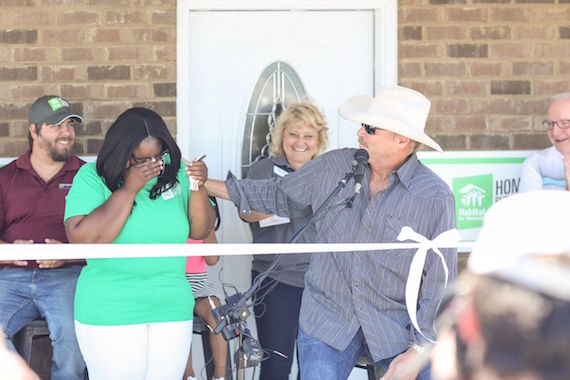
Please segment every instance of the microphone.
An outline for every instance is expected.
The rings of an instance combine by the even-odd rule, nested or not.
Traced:
[[[354,172],[355,185],[354,190],[354,194],[358,194],[360,191],[362,186],[362,182],[368,163],[369,155],[367,151],[363,149],[360,149],[355,152],[354,156],[354,160],[352,162],[354,169],[353,174]]]

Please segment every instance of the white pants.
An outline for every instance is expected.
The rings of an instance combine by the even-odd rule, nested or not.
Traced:
[[[86,325],[75,321],[75,327],[77,338],[81,352],[87,365],[90,380],[178,380],[183,378],[184,373],[190,349],[192,336],[192,321],[174,322],[166,322],[113,326],[106,326]]]

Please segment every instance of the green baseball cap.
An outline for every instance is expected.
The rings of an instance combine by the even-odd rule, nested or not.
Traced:
[[[55,95],[47,95],[39,98],[33,103],[28,112],[28,120],[30,124],[40,124],[44,123],[58,125],[70,118],[78,119],[81,122],[83,122],[83,118],[72,111],[67,101],[60,97]]]

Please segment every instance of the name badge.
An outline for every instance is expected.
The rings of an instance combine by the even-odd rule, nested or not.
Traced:
[[[282,177],[287,176],[285,175],[289,174],[289,173],[283,169],[275,165],[273,167],[273,171],[277,176]]]
[[[71,183],[60,183],[58,186],[59,189],[61,190],[65,190],[67,191],[71,189],[72,185]]]
[[[174,194],[172,190],[170,189],[161,193],[161,197],[165,200],[168,200],[174,198]]]
[[[178,183],[175,186],[162,193],[161,196],[164,200],[168,200],[173,198],[176,196],[181,194],[181,189]]]

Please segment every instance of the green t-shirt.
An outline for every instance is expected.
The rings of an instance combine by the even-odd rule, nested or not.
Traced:
[[[93,325],[117,325],[192,320],[194,301],[190,287],[185,277],[185,267],[186,257],[161,257],[150,258],[87,259],[87,264],[83,269],[77,282],[75,298],[75,319],[81,323]],[[190,194],[188,179],[182,162],[177,177],[179,185],[154,200],[149,199],[149,191],[156,182],[156,178],[148,182],[135,198],[136,203],[122,230],[113,243],[137,243],[141,244],[174,243],[185,243],[189,235],[188,206]],[[65,220],[72,216],[87,215],[103,204],[112,194],[96,171],[95,162],[83,165],[75,177],[71,189],[66,197]]]

